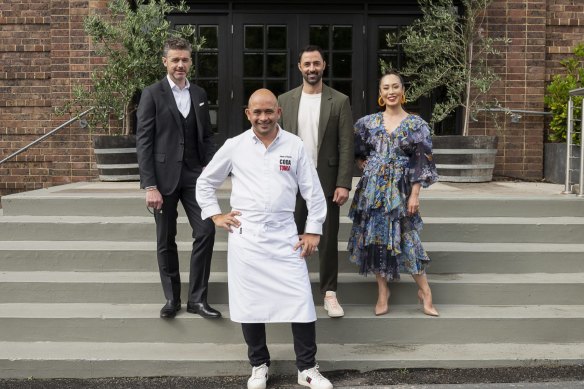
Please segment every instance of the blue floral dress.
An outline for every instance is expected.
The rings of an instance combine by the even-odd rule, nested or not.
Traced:
[[[420,183],[423,187],[427,187],[439,179],[432,156],[432,146],[430,129],[425,121],[416,115],[408,115],[390,135],[386,131],[383,122],[383,113],[379,112],[359,119],[355,125],[355,157],[367,160],[362,177],[357,185],[349,216],[353,221],[348,247],[351,261],[359,266],[359,273],[366,275],[370,272],[384,276],[388,280],[399,279],[402,272],[412,274],[424,274],[430,260],[422,245],[419,234],[423,226],[420,214],[407,215],[407,203],[413,183]]]

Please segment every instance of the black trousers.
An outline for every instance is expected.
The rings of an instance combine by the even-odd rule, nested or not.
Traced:
[[[184,208],[192,230],[192,236],[194,240],[190,260],[190,268],[188,302],[201,302],[207,300],[208,282],[215,235],[215,225],[210,219],[201,220],[201,209],[195,199],[196,181],[201,172],[190,170],[183,164],[179,185],[170,195],[163,195],[162,212],[155,212],[157,243],[157,256],[162,286],[166,300],[179,301],[181,293],[181,285],[178,255],[176,241],[178,213],[177,209],[179,200]]]
[[[338,267],[338,238],[339,224],[340,208],[337,204],[333,202],[333,197],[326,197],[327,211],[327,215],[323,227],[323,231],[318,248],[319,250],[319,264],[320,288],[322,295],[327,291],[337,291]],[[300,235],[304,232],[308,212],[304,199],[298,196],[296,204],[295,215],[295,221]]]
[[[294,348],[296,356],[296,365],[298,370],[301,371],[312,368],[316,365],[316,361],[315,356],[317,351],[316,340],[315,321],[308,323],[291,323],[292,332],[294,341]],[[265,363],[270,366],[270,356],[266,342],[266,332],[264,323],[242,323],[242,329],[245,341],[248,346],[248,357],[251,365],[255,367],[259,366]]]

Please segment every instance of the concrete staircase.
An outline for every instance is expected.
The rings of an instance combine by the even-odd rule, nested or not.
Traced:
[[[372,314],[377,292],[374,277],[361,277],[347,260],[346,241],[351,221],[342,218],[339,296],[347,315],[341,319],[328,319],[317,291],[317,258],[308,259],[318,315],[318,359],[322,370],[442,367],[484,367],[544,364],[574,364],[584,362],[584,200],[560,194],[560,185],[496,183],[486,184],[439,184],[423,192],[422,209],[426,225],[422,237],[433,261],[429,277],[440,318],[425,317],[416,303],[416,289],[411,277],[404,275],[401,282],[391,284],[391,312],[378,318]],[[228,318],[225,232],[218,233],[210,283],[210,302],[224,313],[225,319],[213,322],[181,311],[174,321],[164,321],[158,317],[163,298],[156,266],[153,223],[136,184],[80,183],[3,197],[0,219],[0,377],[74,377],[249,374],[249,367],[239,326]],[[268,325],[268,339],[273,359],[272,372],[294,374],[294,361],[289,324]],[[190,234],[186,217],[179,216],[179,247],[184,280],[188,280],[187,259],[190,249]],[[228,186],[222,193],[222,209],[227,210]]]

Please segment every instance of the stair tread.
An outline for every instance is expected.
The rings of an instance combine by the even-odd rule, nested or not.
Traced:
[[[159,311],[161,304],[123,304],[101,303],[5,303],[0,305],[0,318],[51,319],[159,319]],[[478,305],[436,304],[440,311],[441,319],[584,319],[584,305],[518,305],[500,306]],[[391,305],[391,314],[380,316],[374,316],[372,305],[343,304],[345,315],[342,320],[351,319],[368,319],[383,320],[408,319],[431,320],[431,318],[420,313],[420,305],[404,304],[397,304]],[[184,310],[179,312],[176,320],[207,320],[197,315],[185,314]],[[227,304],[214,304],[213,307],[219,310],[226,319],[230,317]],[[317,309],[317,318],[324,320],[329,320],[327,314],[320,305]]]
[[[139,241],[135,242],[115,241],[33,241],[0,241],[0,250],[21,250],[50,251],[54,250],[65,251],[79,250],[90,251],[114,251],[131,250],[150,251],[154,252],[156,245],[155,241]],[[584,244],[556,243],[501,243],[479,242],[425,242],[424,246],[427,251],[468,252],[562,252],[568,253],[573,252],[584,252]],[[192,241],[177,241],[178,249],[190,251],[192,247]],[[227,251],[227,243],[223,241],[215,241],[214,251]],[[338,246],[341,251],[347,251],[347,242],[339,242]]]
[[[507,199],[511,198],[522,202],[537,199],[572,200],[576,197],[562,194],[563,185],[537,182],[516,182],[495,181],[491,182],[467,184],[439,182],[421,192],[422,197],[452,200],[453,195],[459,200],[473,199],[488,200]],[[110,197],[129,196],[144,199],[144,191],[139,188],[139,182],[77,182],[3,196],[9,199],[31,198],[36,199],[45,198],[80,197],[84,196],[97,197]],[[219,193],[230,194],[231,181],[228,177],[218,190]],[[353,190],[359,181],[360,177],[354,177],[352,184]]]
[[[32,223],[61,224],[65,223],[72,224],[118,224],[122,223],[149,224],[154,224],[153,216],[145,214],[144,216],[49,216],[21,215],[15,216],[3,215],[0,219],[0,223]],[[584,216],[559,216],[537,217],[523,217],[511,216],[507,217],[496,216],[492,217],[423,217],[426,224],[497,224],[531,224],[542,225],[565,224],[584,224]],[[340,216],[340,223],[351,223],[350,217],[345,216]],[[188,223],[188,218],[185,216],[178,216],[178,223]]]
[[[1,271],[0,276],[0,282],[13,283],[33,283],[37,282],[58,283],[121,283],[160,283],[159,272],[77,272],[55,271]],[[478,274],[468,273],[436,274],[428,274],[428,278],[431,283],[469,283],[480,284],[484,283],[507,284],[576,284],[584,283],[584,271],[574,273],[524,273],[516,274],[494,273],[482,273]],[[376,282],[375,277],[365,277],[356,273],[339,273],[338,280],[342,283],[369,282]],[[227,272],[212,272],[210,278],[210,282],[227,282]],[[308,273],[312,282],[317,282],[319,278],[319,273]],[[405,276],[399,283],[413,283],[414,281]],[[188,272],[181,272],[181,279],[188,280]]]
[[[550,344],[516,343],[446,344],[408,344],[404,345],[384,344],[328,344],[318,343],[318,361],[330,360],[339,361],[369,360],[374,361],[441,361],[508,360],[584,360],[584,343],[554,343]],[[25,360],[90,360],[94,362],[104,360],[129,361],[133,360],[150,361],[179,361],[183,360],[196,361],[247,361],[247,347],[243,344],[189,343],[156,343],[80,342],[0,342],[0,359],[8,359],[12,361]],[[292,344],[274,344],[270,343],[270,353],[274,360],[293,360],[294,355]]]

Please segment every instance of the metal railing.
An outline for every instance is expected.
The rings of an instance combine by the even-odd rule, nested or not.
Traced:
[[[566,137],[567,141],[566,164],[566,169],[564,194],[570,194],[574,192],[571,184],[571,160],[575,158],[573,137],[575,120],[573,116],[574,107],[573,96],[584,96],[584,88],[577,89],[569,90],[567,129]],[[580,147],[579,186],[577,196],[580,197],[584,197],[584,145],[582,141],[584,138],[584,98],[582,101],[582,106],[580,124],[580,140],[581,138]]]
[[[522,114],[527,115],[542,115],[540,116],[552,115],[552,112],[545,111],[541,111],[525,110],[519,109],[497,108],[486,108],[477,110],[480,112],[495,112],[506,113],[510,114],[512,123],[519,123],[521,118],[522,118]]]
[[[92,107],[64,123],[47,133],[40,137],[34,141],[8,156],[0,161],[0,165],[9,160],[13,158],[27,150],[31,147],[39,143],[52,135],[73,122],[80,119],[86,115],[95,108]]]

